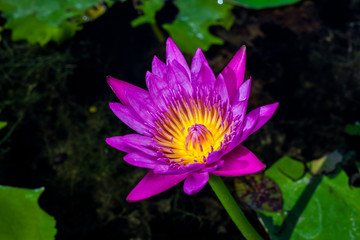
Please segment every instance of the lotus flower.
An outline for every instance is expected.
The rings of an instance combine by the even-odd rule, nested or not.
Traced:
[[[150,170],[127,197],[127,201],[137,201],[151,197],[164,191],[185,180],[183,187],[185,193],[194,194],[200,191],[208,181],[210,174],[222,176],[238,176],[256,173],[264,169],[265,165],[250,151],[240,144],[250,135],[256,131],[270,119],[277,107],[278,103],[263,106],[246,114],[247,104],[249,96],[251,79],[243,82],[245,71],[245,45],[240,49],[230,62],[216,78],[200,48],[194,54],[190,68],[181,52],[170,38],[166,41],[166,63],[161,62],[155,55],[152,64],[152,72],[146,72],[146,82],[148,91],[112,77],[107,78],[108,83],[121,103],[110,103],[110,108],[118,118],[137,133],[107,138],[106,142],[111,146],[127,153],[123,160],[132,165]]]

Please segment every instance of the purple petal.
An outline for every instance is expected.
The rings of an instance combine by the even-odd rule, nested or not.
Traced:
[[[188,96],[192,96],[193,89],[191,85],[189,77],[186,72],[181,69],[182,68],[180,64],[175,60],[168,65],[167,79],[169,84],[168,87],[175,90],[176,92],[180,90],[181,94],[185,94]]]
[[[125,93],[125,89],[135,89],[141,92],[141,91],[146,92],[144,89],[138,87],[131,84],[117,79],[110,76],[107,76],[107,81],[109,85],[113,91],[119,99],[121,103],[125,105],[129,105],[129,103]]]
[[[245,117],[247,106],[248,101],[250,93],[251,85],[251,78],[250,78],[240,86],[237,93],[234,98],[232,105],[232,111],[234,115],[234,117],[241,115],[242,118]]]
[[[157,112],[156,111],[154,105],[155,107],[155,105],[150,96],[149,92],[145,91],[140,91],[136,89],[126,89],[126,95],[130,105],[135,111],[143,120],[149,124],[152,124],[153,117],[153,113]]]
[[[200,48],[198,48],[195,53],[192,60],[191,67],[191,77],[192,81],[197,79],[197,77],[201,69],[202,65],[208,65],[208,63],[203,53]]]
[[[152,149],[157,147],[157,141],[152,138],[144,136],[137,134],[127,134],[129,135],[111,137],[106,139],[107,144],[121,151],[127,152],[128,153],[141,151],[147,154],[152,156],[156,156],[158,155],[157,151],[156,151]]]
[[[133,109],[132,107],[123,105],[119,103],[109,103],[109,105],[114,114],[123,122],[138,133],[148,136],[152,136],[150,132],[150,129],[142,122],[144,122],[137,114]]]
[[[183,188],[185,193],[189,195],[191,195],[197,193],[205,186],[208,181],[209,177],[209,173],[207,172],[203,172],[201,173],[193,173],[186,177]]]
[[[127,201],[132,202],[139,201],[153,196],[165,191],[179,183],[186,178],[188,174],[174,175],[160,175],[154,174],[152,170],[151,169],[138,184],[130,193],[127,197]]]
[[[245,146],[240,145],[235,148],[229,153],[223,157],[224,161],[224,165],[219,171],[214,171],[210,174],[216,175],[223,176],[237,176],[251,174],[256,173],[264,169],[265,165],[249,150]]]
[[[222,75],[219,75],[217,79],[216,80],[214,90],[221,98],[224,102],[228,102],[229,101],[229,97],[226,84],[224,79]]]
[[[246,46],[242,46],[228,64],[223,71],[225,73],[227,68],[232,70],[235,73],[236,77],[236,88],[239,88],[244,79],[245,72],[246,52]]]
[[[185,70],[190,78],[190,70],[188,65],[183,55],[171,38],[168,38],[166,42],[166,64],[169,65],[173,60],[177,60],[180,64]]]
[[[156,157],[153,157],[146,154],[142,152],[134,152],[127,154],[124,158],[123,157],[124,161],[134,166],[153,169],[158,166],[161,165],[165,164],[160,162],[158,162]]]
[[[154,57],[152,63],[152,73],[161,78],[164,78],[166,73],[166,64],[161,61],[155,56]]]
[[[219,160],[221,161],[217,161],[216,163],[209,165],[208,165],[202,169],[202,171],[207,172],[212,172],[218,170],[223,166],[224,162],[224,160]]]
[[[222,78],[224,79],[227,89],[228,95],[230,102],[232,102],[236,94],[237,89],[236,86],[236,76],[233,70],[225,68],[222,73],[219,74],[217,78],[217,79]]]
[[[258,108],[252,111],[246,115],[243,131],[241,138],[238,144],[242,142],[250,135],[256,131],[260,128],[271,118],[278,106],[278,103],[272,103],[274,104],[265,105]]]
[[[193,172],[198,170],[204,167],[206,165],[202,163],[192,163],[194,164],[189,164],[186,166],[180,166],[182,167],[168,165],[164,165],[158,166],[154,169],[154,173],[157,174],[163,174],[168,175],[181,174],[189,172]]]
[[[207,64],[203,64],[197,77],[192,83],[194,89],[196,89],[198,87],[205,90],[206,91],[202,94],[209,94],[208,91],[213,89],[215,85],[216,79],[214,74],[211,68]]]
[[[160,78],[157,76],[149,72],[147,72],[146,76],[146,80],[147,86],[149,90],[150,95],[154,103],[159,107],[166,107],[167,105],[165,99],[169,99],[171,96],[171,92],[169,88],[168,83],[163,79],[165,78]]]

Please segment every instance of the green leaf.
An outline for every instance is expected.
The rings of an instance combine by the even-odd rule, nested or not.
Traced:
[[[170,24],[164,24],[163,27],[167,30],[174,41],[181,50],[191,54],[193,54],[198,47],[205,51],[213,44],[223,44],[223,40],[213,35],[209,32],[209,27],[216,25],[222,26],[229,30],[235,19],[231,11],[233,7],[231,4],[225,3],[221,5],[214,0],[177,0],[173,3],[179,8],[179,12],[174,22]]]
[[[344,132],[350,135],[353,135],[360,136],[360,122],[356,122],[355,124],[347,124],[345,128]]]
[[[49,215],[39,207],[38,202],[39,197],[44,190],[44,188],[32,189],[27,189],[12,187],[0,186],[0,239],[14,240],[21,239],[36,239],[47,240],[54,239],[57,231],[55,227],[56,223],[53,217]]]
[[[280,190],[276,183],[271,179],[263,175],[250,175],[242,177],[241,179],[238,178],[234,180],[235,190],[237,195],[241,201],[246,203],[256,209],[269,212],[273,212],[278,211],[282,209],[282,195]]]
[[[312,177],[309,173],[303,178],[295,182],[289,178],[277,169],[272,167],[264,173],[265,175],[273,179],[279,186],[283,194],[284,202],[283,210],[285,210],[284,217],[279,213],[260,213],[261,217],[271,233],[273,239],[287,239],[294,240],[317,239],[360,239],[360,230],[358,227],[360,224],[360,208],[358,201],[360,198],[360,189],[351,189],[348,185],[348,179],[346,175],[342,170],[336,177]]]
[[[246,7],[257,9],[268,8],[273,7],[277,7],[281,6],[295,3],[301,1],[299,0],[232,0],[232,2],[234,2]]]
[[[59,1],[37,0],[2,0],[0,3],[0,11],[2,12],[2,16],[7,19],[4,28],[12,30],[12,41],[22,40],[26,40],[30,43],[44,45],[50,41],[54,41],[59,43],[74,36],[75,32],[81,29],[81,17],[87,9],[103,1],[97,0],[71,0]]]
[[[304,176],[305,170],[305,165],[301,162],[293,159],[287,156],[285,156],[281,158],[270,168],[275,168],[277,169],[285,175],[292,179],[293,180],[297,180]]]
[[[149,23],[154,24],[156,23],[155,16],[156,16],[156,12],[160,10],[164,5],[165,4],[165,0],[142,0],[142,5],[138,5],[136,8],[140,11],[142,12],[142,16],[140,16],[133,20],[131,23],[132,26],[135,27],[145,23]]]
[[[7,126],[7,122],[5,121],[0,121],[0,130],[6,127]]]
[[[38,43],[42,46],[51,41],[60,42],[73,36],[78,29],[82,28],[75,23],[66,21],[61,24],[57,26],[52,26],[45,22],[40,20],[34,16],[26,16],[28,17],[12,19],[8,21],[5,26],[7,28],[12,29],[12,41],[22,40],[26,40],[32,44]]]

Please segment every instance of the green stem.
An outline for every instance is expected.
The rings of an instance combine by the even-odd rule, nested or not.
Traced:
[[[219,176],[210,175],[208,182],[219,199],[223,206],[230,216],[237,227],[247,240],[262,240],[262,238],[253,227],[247,219],[242,211],[230,193],[222,180]]]

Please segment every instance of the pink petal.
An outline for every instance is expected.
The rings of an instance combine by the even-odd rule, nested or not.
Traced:
[[[123,122],[138,133],[148,136],[152,136],[151,132],[150,134],[150,129],[145,125],[143,120],[139,117],[132,107],[120,104],[121,103],[109,103],[110,108],[117,117]]]
[[[200,48],[198,48],[195,53],[192,60],[191,67],[191,77],[192,81],[197,79],[197,77],[203,64],[209,65],[203,53]]]
[[[207,172],[202,172],[200,173],[193,173],[186,177],[183,188],[185,193],[189,195],[191,195],[197,193],[205,186],[208,181],[209,177],[209,173]]]
[[[188,65],[183,55],[171,38],[168,38],[166,42],[166,64],[169,65],[173,60],[177,60],[180,64],[185,70],[190,78],[190,70]]]
[[[243,129],[243,132],[239,144],[243,141],[250,135],[256,131],[260,128],[271,118],[278,106],[278,103],[272,103],[274,104],[265,105],[258,108],[252,111],[246,115],[245,121]]]
[[[134,152],[127,154],[124,158],[123,157],[124,161],[134,166],[153,169],[158,166],[165,164],[155,160],[157,159],[156,157],[152,157],[142,152]]]
[[[161,61],[155,56],[154,57],[152,63],[152,73],[161,78],[164,78],[166,73],[166,64]]]
[[[143,89],[138,87],[131,84],[117,79],[110,76],[107,76],[107,81],[109,85],[113,91],[119,99],[121,103],[125,105],[129,105],[129,103],[125,93],[125,89],[135,89],[141,92],[147,92]]]
[[[229,153],[223,157],[224,161],[224,165],[220,170],[211,172],[211,174],[215,175],[224,176],[237,176],[251,174],[256,173],[264,169],[265,165],[250,151],[245,147],[241,145],[235,148]]]
[[[129,153],[134,152],[138,152],[139,150],[147,154],[152,156],[156,156],[158,155],[157,151],[153,150],[154,146],[157,146],[157,141],[152,138],[137,134],[127,134],[129,135],[111,137],[106,139],[107,144],[121,151]]]
[[[160,175],[154,174],[152,170],[151,169],[138,184],[130,193],[127,197],[127,201],[132,202],[139,201],[153,196],[165,191],[179,183],[186,178],[188,174],[174,175]]]

